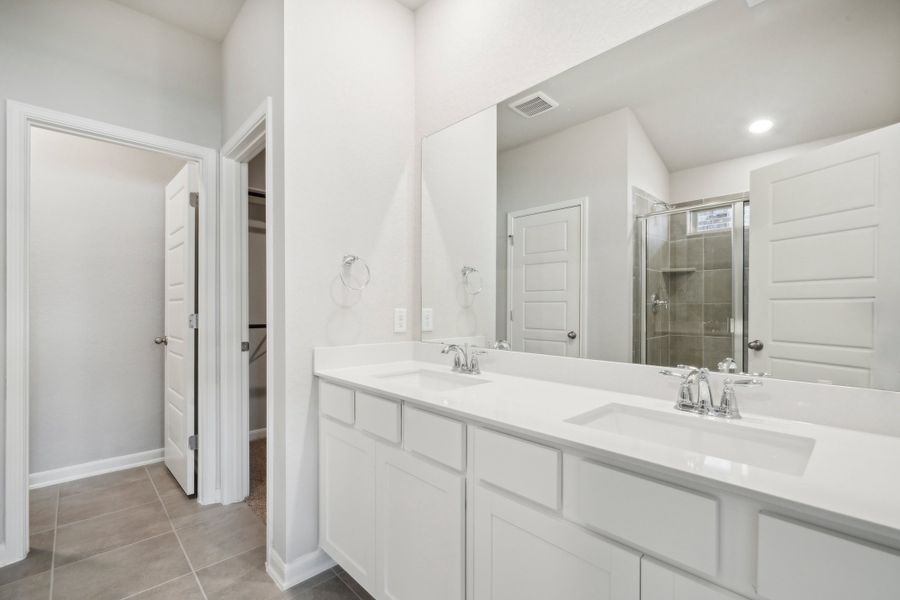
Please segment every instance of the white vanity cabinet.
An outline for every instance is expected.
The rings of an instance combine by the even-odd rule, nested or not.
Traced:
[[[460,600],[464,599],[465,525],[465,481],[463,476],[419,458],[399,448],[380,444],[376,447],[376,545],[377,597],[393,600]]]
[[[743,600],[743,598],[710,583],[676,570],[670,567],[645,556],[641,560],[641,600]]]
[[[320,546],[370,593],[380,600],[463,600],[465,596],[465,474],[441,464],[445,459],[460,469],[464,463],[464,424],[419,410],[405,426],[401,421],[401,406],[399,402],[321,382],[320,387]],[[401,446],[401,430],[409,433],[412,449]]]
[[[545,600],[549,598],[572,600],[640,600],[640,554],[622,547],[565,520],[555,513],[479,486],[475,492],[473,556],[473,580],[474,600]]]
[[[374,440],[358,430],[323,417],[320,422],[320,543],[323,549],[343,567],[355,580],[368,589],[375,585],[375,444]]]
[[[799,522],[777,514],[780,508],[766,501],[645,469],[612,463],[546,439],[433,412],[430,404],[396,400],[324,381],[320,383],[320,542],[323,549],[378,600],[734,600],[897,600],[900,596],[900,552],[853,536],[844,525]]]

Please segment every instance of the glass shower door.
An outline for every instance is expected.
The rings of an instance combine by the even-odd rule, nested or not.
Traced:
[[[642,243],[639,254],[643,265],[641,281],[643,303],[641,307],[642,336],[641,361],[647,364],[670,366],[685,364],[714,370],[727,358],[733,358],[739,370],[743,370],[744,359],[743,344],[745,283],[744,256],[744,207],[742,197],[732,202],[719,201],[684,209],[676,209],[645,216],[640,230]]]

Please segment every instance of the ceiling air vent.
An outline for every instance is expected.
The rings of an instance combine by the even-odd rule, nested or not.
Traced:
[[[517,113],[527,118],[532,118],[540,114],[544,113],[557,107],[558,103],[542,92],[538,92],[519,99],[507,105]]]

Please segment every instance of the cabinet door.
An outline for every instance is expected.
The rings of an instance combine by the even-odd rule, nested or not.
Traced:
[[[475,600],[545,600],[549,598],[572,600],[638,600],[640,593],[640,554],[612,543],[552,514],[480,487],[476,491],[474,511],[473,582]]]
[[[355,579],[367,589],[373,589],[375,581],[375,442],[363,433],[325,418],[320,418],[320,546]]]
[[[743,598],[719,587],[674,569],[644,556],[641,562],[641,600],[743,600]]]
[[[378,443],[376,447],[377,511],[377,596],[386,600],[462,600],[464,596],[464,571],[465,485],[463,477],[400,449]]]

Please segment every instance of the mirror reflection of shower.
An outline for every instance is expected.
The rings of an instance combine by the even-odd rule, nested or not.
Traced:
[[[635,263],[633,360],[638,363],[668,366],[683,364],[714,369],[726,358],[734,357],[740,371],[746,363],[746,321],[747,275],[746,264],[747,242],[746,227],[749,223],[749,206],[747,193],[672,205],[635,190]]]

